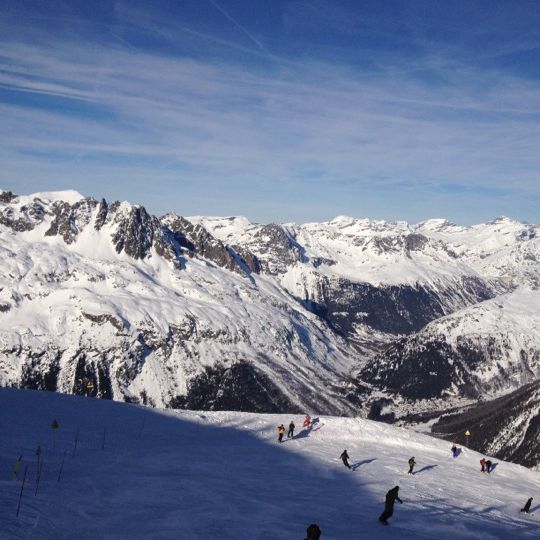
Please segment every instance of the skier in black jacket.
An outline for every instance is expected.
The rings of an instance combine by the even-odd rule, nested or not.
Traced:
[[[529,513],[530,508],[533,500],[532,496],[531,498],[528,499],[524,507],[519,511],[522,512]]]
[[[379,518],[379,521],[387,526],[389,524],[387,519],[393,515],[395,501],[398,500],[401,505],[403,501],[399,498],[398,494],[399,490],[399,486],[395,486],[395,487],[389,490],[386,495],[385,506],[384,511]]]
[[[351,469],[350,465],[349,465],[348,461],[350,458],[347,452],[347,450],[344,450],[340,456],[340,457],[342,460],[344,465],[349,469]]]
[[[319,540],[322,532],[320,528],[317,524],[312,524],[308,526],[307,531],[307,536],[305,540]]]
[[[413,470],[416,463],[414,456],[408,460],[409,468],[408,474],[413,474]]]
[[[291,421],[288,428],[287,437],[288,438],[294,437],[294,434],[295,424]]]

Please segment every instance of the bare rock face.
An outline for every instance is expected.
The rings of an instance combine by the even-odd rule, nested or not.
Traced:
[[[79,201],[72,205],[66,202],[60,201],[54,203],[52,207],[54,217],[49,229],[45,232],[45,236],[61,236],[66,244],[70,244],[77,240],[78,235],[90,222],[94,208],[95,208],[98,202],[93,199],[87,198]]]
[[[259,251],[266,256],[260,264],[266,273],[274,275],[286,272],[289,266],[298,261],[304,261],[304,250],[288,232],[285,228],[280,225],[274,224],[263,225],[255,235],[255,239],[260,246]]]
[[[9,203],[18,197],[11,191],[0,191],[0,202],[7,203]]]
[[[109,211],[109,206],[106,200],[102,199],[99,204],[98,211],[94,222],[94,226],[95,230],[99,231],[106,223]]]
[[[33,230],[38,225],[42,222],[47,214],[47,210],[45,204],[37,198],[30,204],[21,206],[17,211],[12,207],[0,208],[0,224],[8,227],[16,232],[21,232]],[[2,202],[11,202],[17,198],[10,195],[5,199],[10,199]]]
[[[214,237],[202,226],[193,224],[187,220],[181,217],[177,217],[167,225],[170,230],[184,240],[186,246],[193,254],[197,254],[211,261],[220,267],[235,271],[237,266],[234,256],[222,242]]]
[[[121,214],[116,215],[114,221],[117,226],[117,230],[113,235],[112,240],[118,253],[124,252],[131,257],[135,259],[144,259],[149,255],[153,243],[155,232],[161,227],[158,219],[148,214],[144,207],[134,206],[128,210],[127,215]]]
[[[257,274],[261,273],[261,265],[259,259],[248,249],[241,246],[235,245],[231,247],[234,252],[236,260],[240,259],[240,263],[251,272]]]
[[[206,259],[212,262],[218,266],[242,275],[251,272],[258,273],[260,269],[260,265],[256,257],[247,249],[235,246],[235,247],[228,246],[208,232],[204,227],[198,224],[194,224],[182,217],[169,215],[162,219],[162,223],[173,233],[175,240],[180,247],[185,249],[191,256],[197,255]]]

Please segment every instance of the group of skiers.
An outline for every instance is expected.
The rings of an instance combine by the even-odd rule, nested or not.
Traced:
[[[396,486],[387,492],[385,500],[385,505],[383,513],[379,517],[379,521],[385,525],[389,525],[388,520],[393,514],[396,499],[401,505],[403,502],[399,497],[399,486]],[[321,529],[317,524],[312,524],[308,527],[306,540],[319,540],[321,533]],[[489,473],[493,471],[494,465],[489,459],[482,458],[480,461],[481,471]],[[347,469],[352,470],[351,466],[349,462],[350,458],[346,449],[341,453],[340,458]],[[409,469],[407,474],[414,474],[414,468],[417,464],[414,455],[408,461]],[[283,436],[285,432],[285,427],[282,423],[278,428],[278,441],[283,443]],[[520,512],[529,513],[533,498],[530,497]],[[295,424],[292,420],[289,425],[289,429],[287,433],[288,438],[294,437]],[[450,449],[454,458],[458,457],[461,451],[454,443]],[[304,428],[311,429],[312,425],[311,417],[306,415],[303,425]]]
[[[278,433],[278,442],[281,443],[283,442],[283,436],[285,432],[285,428],[284,424],[280,424],[277,429]],[[292,420],[291,421],[288,428],[287,434],[287,438],[294,438],[294,431],[296,426]],[[303,429],[311,429],[312,425],[312,421],[310,416],[306,414],[303,424]]]
[[[483,457],[480,461],[481,468],[481,472],[484,472],[491,473],[494,467],[494,466],[491,460],[487,460]]]

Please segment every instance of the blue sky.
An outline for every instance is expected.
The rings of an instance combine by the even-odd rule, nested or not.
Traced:
[[[254,221],[321,221],[340,215],[417,221],[442,216],[467,225],[504,215],[536,223],[540,222],[540,1],[458,1],[224,0],[114,1],[3,0],[0,18],[0,187],[22,193],[70,188],[89,195],[141,203],[157,214],[174,211],[184,215],[244,215]]]

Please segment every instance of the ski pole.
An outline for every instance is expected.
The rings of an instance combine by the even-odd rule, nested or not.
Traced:
[[[40,466],[37,472],[36,482],[35,495],[37,495],[38,490],[40,482],[41,475],[43,466],[43,459],[40,464]]]
[[[27,475],[28,464],[27,466],[26,464],[25,469],[23,479],[21,487],[16,514],[16,517],[18,517],[20,509],[22,496],[24,488]]]
[[[72,457],[75,457],[79,435],[79,428],[77,428],[74,444],[73,453],[72,452]]]
[[[63,456],[60,468],[59,470],[57,482],[60,482],[61,475],[63,470],[64,463],[67,450],[64,450]]]

